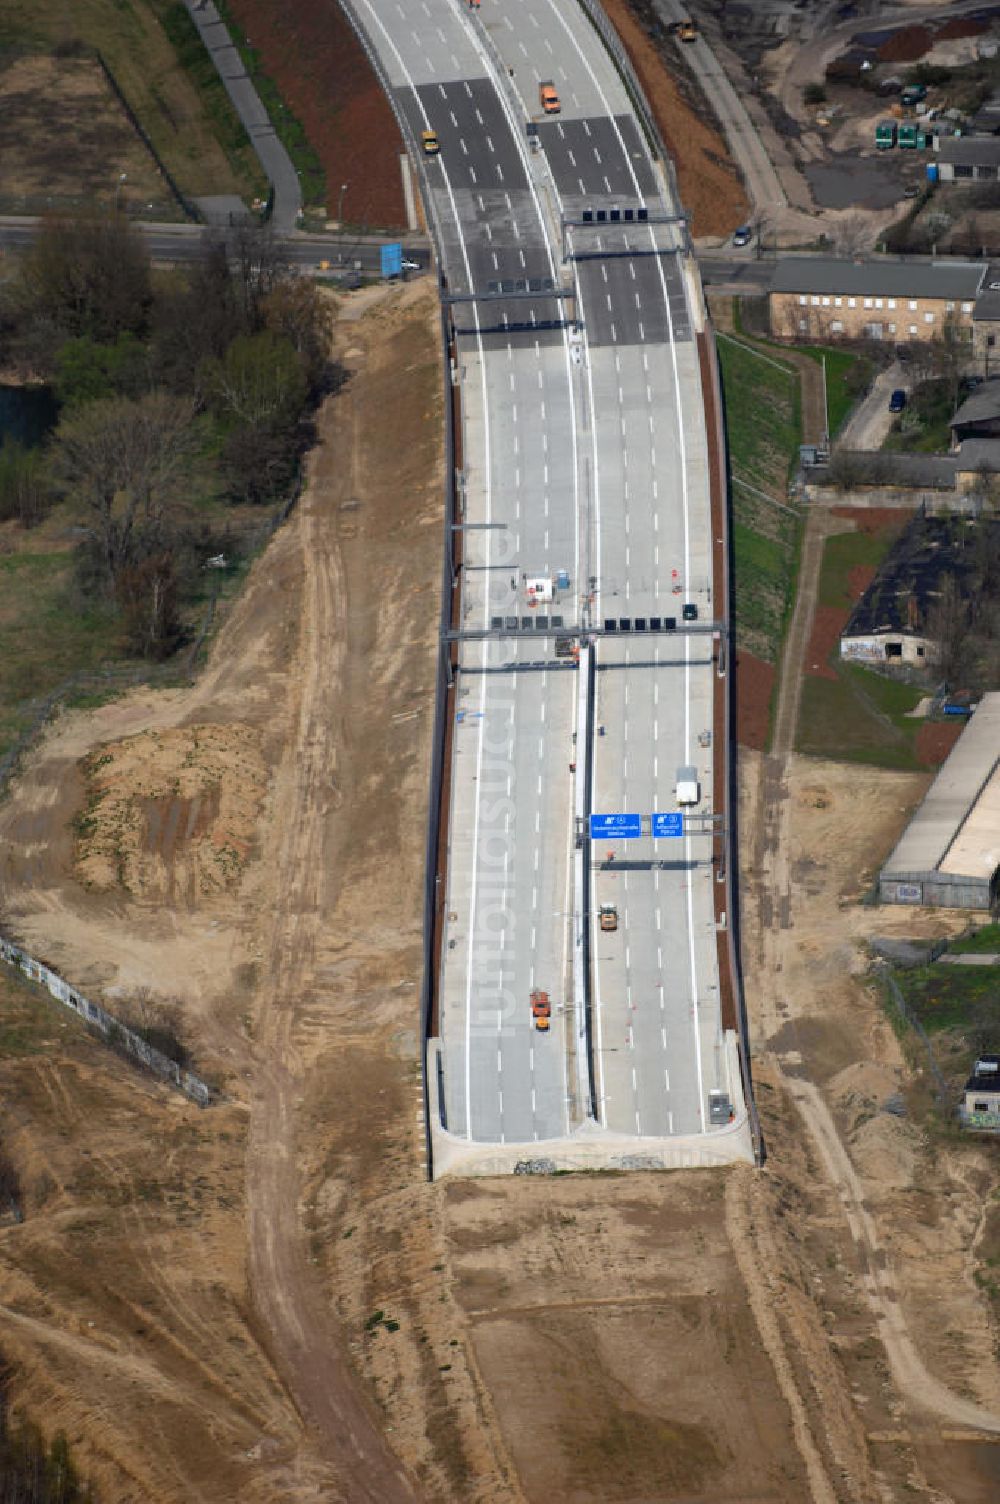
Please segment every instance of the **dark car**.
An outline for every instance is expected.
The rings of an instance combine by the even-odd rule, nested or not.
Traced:
[[[905,390],[897,389],[892,392],[889,402],[889,411],[892,413],[900,413],[906,405],[907,397]]]

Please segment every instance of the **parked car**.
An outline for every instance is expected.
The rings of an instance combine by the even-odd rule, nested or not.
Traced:
[[[892,413],[901,413],[907,402],[907,393],[902,389],[895,389],[890,396],[889,405],[889,411]]]
[[[748,246],[752,239],[752,227],[749,225],[744,225],[739,227],[734,231],[732,239],[734,246],[742,248]]]

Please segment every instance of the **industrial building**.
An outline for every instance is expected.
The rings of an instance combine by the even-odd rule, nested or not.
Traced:
[[[995,135],[947,137],[940,141],[936,158],[939,182],[997,181],[1000,177],[1000,139]]]
[[[985,695],[881,872],[878,891],[882,902],[988,911],[996,901],[1000,855],[1000,692]]]

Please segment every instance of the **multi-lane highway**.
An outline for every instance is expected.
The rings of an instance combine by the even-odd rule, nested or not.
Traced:
[[[451,716],[448,841],[442,873],[441,954],[429,1072],[435,1171],[513,1169],[517,1164],[690,1163],[752,1157],[734,1039],[722,1030],[711,830],[718,648],[706,430],[696,333],[703,315],[679,212],[610,56],[576,0],[407,0],[350,0],[420,165],[454,336],[461,411],[459,631]],[[682,837],[652,839],[648,817],[675,809],[678,768],[696,767],[701,796]],[[639,839],[587,842],[590,812],[639,812],[644,821]],[[529,1000],[539,989],[549,996],[550,1028],[538,1029]],[[546,116],[538,104],[540,81],[553,81],[562,108]],[[602,903],[617,910],[617,929],[602,931],[595,919]],[[441,153],[423,157],[423,132],[435,131]]]

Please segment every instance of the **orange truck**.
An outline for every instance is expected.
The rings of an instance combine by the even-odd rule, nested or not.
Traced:
[[[544,80],[539,82],[539,96],[542,109],[547,114],[558,114],[560,110],[560,101],[553,82]]]
[[[549,996],[546,992],[536,988],[531,991],[530,997],[532,1016],[536,1030],[544,1032],[550,1029],[551,1007]]]

